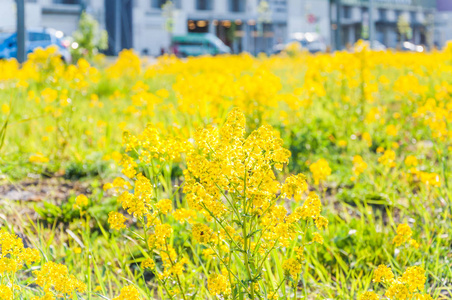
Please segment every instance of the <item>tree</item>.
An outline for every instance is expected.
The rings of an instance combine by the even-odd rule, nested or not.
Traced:
[[[79,26],[77,30],[73,35],[74,40],[73,47],[71,47],[71,52],[74,63],[75,62],[82,57],[86,59],[91,60],[97,54],[99,50],[104,50],[108,48],[108,35],[105,30],[101,30],[98,22],[89,14],[85,12],[82,12],[79,23]]]
[[[406,16],[402,14],[402,15],[399,16],[397,24],[397,27],[401,37],[401,42],[405,41],[405,39],[411,39],[412,35],[412,30]]]

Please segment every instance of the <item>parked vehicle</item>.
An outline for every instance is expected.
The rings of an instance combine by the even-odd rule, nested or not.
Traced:
[[[12,32],[0,32],[0,44],[2,44],[4,40],[12,35]]]
[[[406,41],[402,43],[401,51],[416,52],[424,52],[425,50],[423,46],[421,45],[417,45],[411,42],[407,41]]]
[[[287,42],[283,44],[278,44],[273,47],[273,53],[276,54],[281,52],[287,48],[287,47],[295,42],[300,44],[301,49],[305,49],[311,53],[326,52],[327,46],[322,36],[317,33],[313,32],[302,33],[302,32],[295,33],[291,34]]]
[[[33,29],[27,30],[26,35],[25,48],[27,54],[32,53],[37,47],[46,48],[52,45],[58,46],[58,51],[64,61],[69,63],[72,59],[68,48],[71,44],[64,37],[63,32],[53,29],[45,28],[43,29]],[[4,59],[17,58],[17,33],[11,33],[8,37],[4,39],[0,46],[0,59]]]
[[[204,55],[210,55],[227,54],[231,53],[231,49],[220,40],[219,38],[212,34],[198,33],[191,33],[181,36],[173,36],[172,40],[171,49],[171,53],[172,53],[179,57],[197,56]]]
[[[379,41],[377,40],[373,40],[372,45],[370,45],[370,41],[368,40],[364,40],[363,43],[373,50],[376,51],[386,51],[387,49],[387,47]]]

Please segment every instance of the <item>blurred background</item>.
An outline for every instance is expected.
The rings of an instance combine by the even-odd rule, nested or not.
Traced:
[[[3,46],[0,51],[0,58],[16,57],[14,35],[21,22],[26,29],[25,52],[31,52],[33,47],[57,44],[68,61],[72,58],[63,53],[67,47],[69,52],[80,46],[74,36],[83,24],[81,20],[84,11],[89,17],[88,22],[95,22],[105,36],[106,46],[100,48],[106,55],[116,55],[123,49],[133,48],[137,53],[147,56],[158,56],[169,52],[182,57],[211,54],[248,52],[255,55],[262,53],[270,54],[279,52],[292,42],[296,42],[311,52],[322,52],[347,49],[360,39],[368,40],[374,50],[394,49],[419,52],[442,47],[452,38],[452,0],[174,0],[90,0],[0,0],[0,42]]]

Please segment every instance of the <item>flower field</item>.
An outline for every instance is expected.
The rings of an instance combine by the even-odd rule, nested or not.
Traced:
[[[424,53],[372,52],[359,42],[353,51],[312,55],[298,51],[269,57],[244,55],[191,58],[182,60],[167,55],[150,62],[125,49],[113,63],[98,55],[91,63],[81,58],[75,65],[65,65],[52,48],[38,50],[20,67],[16,61],[0,61],[0,299],[315,299],[417,299],[452,299],[452,173],[452,44],[443,51]]]

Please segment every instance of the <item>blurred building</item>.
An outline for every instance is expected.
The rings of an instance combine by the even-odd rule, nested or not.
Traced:
[[[138,51],[154,55],[159,54],[162,49],[168,49],[171,35],[182,35],[193,32],[204,33],[212,33],[216,35],[235,52],[247,51],[252,53],[267,52],[277,40],[285,40],[287,32],[287,0],[269,0],[267,9],[260,4],[261,0],[174,0],[172,10],[162,9],[167,0],[135,0],[133,8],[133,18],[134,48]]]
[[[375,35],[374,39],[389,47],[397,47],[399,43],[405,40],[409,40],[416,44],[431,45],[433,42],[433,30],[434,14],[436,10],[436,0],[373,0],[374,7],[372,11],[375,28]],[[340,38],[341,47],[351,44],[362,38],[368,39],[369,33],[369,0],[332,0],[331,14],[333,45],[338,41],[333,39]],[[410,28],[405,34],[401,35],[398,24],[404,23]],[[339,13],[336,9],[339,1]],[[338,34],[335,30],[341,30]],[[340,16],[339,23],[337,16]]]
[[[299,32],[315,32],[322,35],[328,45],[337,45],[342,48],[362,38],[366,39],[369,35],[369,0],[174,0],[171,10],[168,6],[162,10],[167,0],[26,0],[26,27],[52,27],[70,35],[76,30],[81,11],[85,10],[96,18],[109,33],[109,54],[115,54],[122,49],[131,47],[141,54],[156,55],[168,50],[172,35],[182,35],[192,32],[214,33],[236,52],[247,51],[254,54],[262,52],[270,53],[274,44],[286,42],[289,34]],[[440,46],[447,40],[452,38],[452,0],[374,0],[373,18],[375,27],[375,39],[389,47],[396,47],[401,41],[409,40],[416,44],[432,45],[434,38]],[[14,31],[16,25],[15,0],[0,0],[0,31]],[[409,32],[401,35],[398,27],[402,19],[409,28]],[[435,19],[436,8],[438,12]]]
[[[443,47],[447,41],[452,41],[452,0],[437,0],[437,12],[435,18],[435,44],[440,47]]]
[[[25,0],[25,20],[27,28],[38,27],[46,27],[58,29],[68,34],[69,34],[77,29],[79,17],[82,9],[81,1],[76,0]],[[15,0],[0,0],[0,32],[11,32],[16,30],[16,5]]]
[[[321,35],[328,45],[331,41],[330,18],[330,0],[288,0],[288,35],[299,32],[315,32]]]

